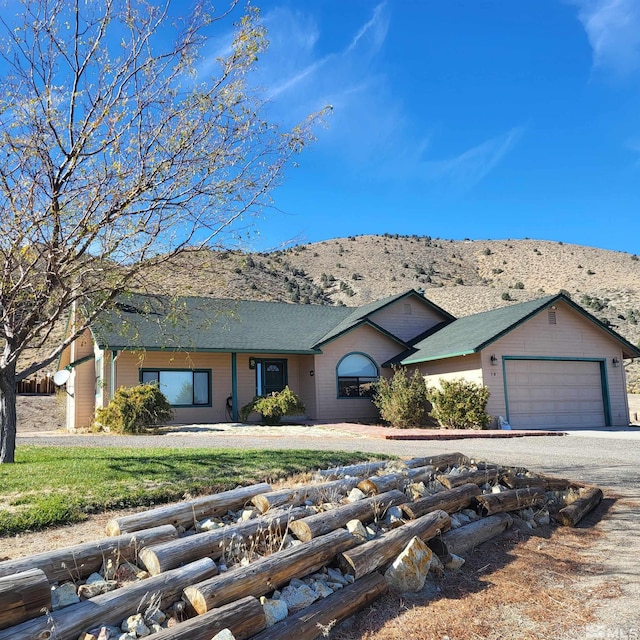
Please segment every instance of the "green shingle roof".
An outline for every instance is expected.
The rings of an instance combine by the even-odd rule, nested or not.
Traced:
[[[187,297],[171,300],[167,298],[137,295],[123,299],[117,309],[102,316],[91,329],[99,348],[120,349],[169,349],[229,352],[319,353],[315,344],[346,317],[353,312],[352,308],[196,297]]]
[[[476,353],[518,326],[529,318],[558,300],[562,300],[599,326],[622,344],[625,357],[640,357],[640,351],[621,336],[604,325],[596,318],[562,294],[558,294],[463,317],[456,320],[426,338],[415,343],[412,352],[406,352],[397,360],[404,365],[465,355]]]
[[[209,298],[205,297],[188,297],[172,299],[158,296],[128,295],[121,298],[116,309],[101,316],[91,329],[99,347],[113,349],[154,349],[234,352],[320,353],[322,345],[363,324],[367,324],[407,348],[407,344],[370,320],[369,316],[390,304],[409,296],[419,294],[412,290],[356,308]],[[439,311],[444,317],[454,318],[421,296],[421,301]]]

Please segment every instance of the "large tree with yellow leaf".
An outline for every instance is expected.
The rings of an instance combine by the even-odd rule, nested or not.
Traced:
[[[215,21],[229,18],[235,7],[219,15],[202,0],[196,3],[189,16],[177,16],[169,1],[161,4],[139,0],[26,0],[1,14],[4,31],[0,86],[0,389],[0,463],[14,461],[16,434],[16,383],[56,360],[64,348],[113,303],[116,296],[144,278],[144,271],[193,248],[222,246],[233,223],[263,206],[289,160],[310,140],[315,117],[286,132],[265,118],[261,95],[247,83],[247,74],[266,47],[265,33],[252,7],[240,15],[231,47],[223,47],[215,65],[202,64],[202,55]],[[76,303],[82,303],[86,313],[72,334],[43,352],[53,328]],[[40,347],[38,359],[23,366],[25,349]]]

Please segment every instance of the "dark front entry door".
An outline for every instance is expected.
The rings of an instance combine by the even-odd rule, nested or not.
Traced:
[[[287,360],[263,360],[261,364],[262,376],[262,393],[266,395],[274,392],[278,392],[284,389],[287,384]]]

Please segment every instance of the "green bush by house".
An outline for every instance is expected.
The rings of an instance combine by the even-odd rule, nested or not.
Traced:
[[[425,417],[427,400],[426,387],[422,375],[416,370],[411,377],[407,375],[406,369],[399,367],[394,367],[394,374],[390,379],[380,378],[376,386],[376,391],[372,401],[379,410],[383,420],[396,428],[407,428],[423,426]]]
[[[172,419],[173,412],[168,401],[155,383],[141,384],[134,387],[119,387],[107,407],[98,409],[93,425],[95,430],[106,430],[118,433],[141,433],[162,422]]]
[[[240,409],[240,418],[243,422],[247,420],[249,416],[252,412],[260,413],[264,422],[270,425],[278,424],[283,416],[290,416],[303,415],[306,410],[305,406],[297,395],[286,386],[282,391],[263,396],[257,396],[249,403]]]
[[[433,407],[430,415],[444,428],[463,429],[487,429],[492,417],[485,412],[490,393],[488,388],[462,379],[448,380],[440,378],[440,388],[431,387],[427,388],[427,396]]]

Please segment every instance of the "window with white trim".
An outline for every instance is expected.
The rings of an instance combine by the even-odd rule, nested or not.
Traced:
[[[352,353],[344,357],[339,363],[337,367],[337,376],[338,398],[364,398],[373,396],[374,385],[378,380],[379,375],[377,366],[373,360],[364,354],[358,353]]]
[[[167,398],[170,405],[176,407],[203,406],[211,406],[211,370],[149,369],[143,369],[140,373],[140,379],[142,383],[149,383],[154,382],[158,383],[160,390]]]

